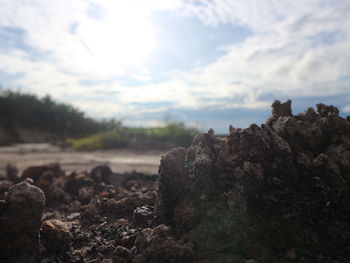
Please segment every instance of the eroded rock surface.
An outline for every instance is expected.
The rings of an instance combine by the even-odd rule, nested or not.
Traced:
[[[113,173],[107,165],[100,165],[88,172],[74,172],[68,175],[56,164],[32,167],[25,170],[19,178],[16,167],[8,165],[7,176],[0,180],[0,262],[93,263],[187,262],[280,263],[297,262],[338,263],[349,262],[350,254],[350,118],[340,118],[337,107],[318,104],[317,111],[311,108],[298,115],[292,115],[291,101],[283,102],[275,101],[272,106],[272,115],[261,127],[254,124],[244,130],[230,126],[228,136],[215,136],[213,129],[194,138],[191,147],[174,149],[162,158],[158,176],[139,173]]]
[[[52,220],[46,220],[42,223],[41,228],[41,239],[43,243],[48,251],[49,252],[64,252],[70,249],[72,237],[72,235],[67,224],[59,220],[55,219],[50,219]]]
[[[187,238],[195,243],[197,260],[208,258],[215,262],[238,262],[249,259],[261,262],[287,262],[295,260],[301,262],[346,262],[350,257],[350,202],[349,194],[350,172],[350,121],[340,117],[337,107],[317,104],[317,113],[311,108],[298,115],[292,116],[291,101],[283,103],[275,101],[272,106],[272,117],[260,126],[254,124],[245,129],[230,128],[230,134],[223,138],[215,137],[212,131],[196,137],[188,149],[180,148],[173,150],[161,160],[159,185],[157,195],[157,218],[163,223],[171,225],[179,238]]]
[[[45,202],[45,195],[41,189],[28,183],[25,181],[10,187],[6,199],[2,203],[2,207],[0,211],[0,245],[1,249],[0,256],[4,260],[12,254],[21,253],[27,253],[31,255],[38,253],[39,243],[39,231],[41,223],[41,218],[44,210]]]

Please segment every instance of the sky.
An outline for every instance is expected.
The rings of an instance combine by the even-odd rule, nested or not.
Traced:
[[[293,113],[296,114],[320,102],[337,106],[343,116],[350,115],[350,1],[342,0],[76,0],[0,0],[0,85],[5,89],[18,90],[43,96],[48,94],[58,101],[72,104],[92,117],[101,118],[115,118],[130,126],[156,126],[162,124],[166,116],[204,130],[211,128],[220,133],[226,133],[230,124],[236,127],[246,127],[251,123],[262,124],[270,114],[272,101],[277,100],[293,99]]]

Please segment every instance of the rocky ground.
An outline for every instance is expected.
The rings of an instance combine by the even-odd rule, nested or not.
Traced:
[[[321,104],[317,104],[317,112],[311,108],[298,115],[292,115],[290,100],[284,103],[274,101],[272,115],[262,126],[252,125],[246,129],[238,129],[231,126],[227,137],[216,137],[212,131],[194,138],[192,145],[188,149],[176,148],[162,158],[157,176],[137,172],[116,174],[107,165],[99,165],[87,172],[66,172],[57,164],[30,167],[19,174],[15,166],[7,166],[7,177],[0,182],[0,262],[7,262],[210,262],[222,262],[269,263],[304,262],[335,263],[350,262],[350,118],[340,118],[338,108]]]

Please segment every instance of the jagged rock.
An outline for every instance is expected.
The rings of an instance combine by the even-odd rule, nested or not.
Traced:
[[[292,116],[291,104],[291,100],[287,100],[286,102],[282,103],[278,100],[275,100],[273,104],[272,105],[272,113],[273,115],[282,116]]]
[[[63,252],[69,249],[71,244],[72,236],[71,231],[70,233],[69,228],[66,223],[62,222],[63,221],[52,219],[54,220],[45,220],[41,225],[41,239],[46,249],[51,252]]]
[[[105,216],[107,215],[112,216],[115,218],[126,218],[131,220],[133,218],[134,212],[138,207],[149,206],[154,204],[154,197],[147,195],[130,195],[130,196],[117,200],[114,198],[92,198],[83,217],[89,220],[94,220],[95,217]],[[149,220],[152,216],[149,213]]]
[[[317,106],[317,110],[318,112],[321,117],[338,117],[339,115],[339,110],[335,107],[332,105],[329,106],[321,103],[316,105]]]
[[[221,262],[238,262],[247,258],[254,258],[261,262],[281,262],[286,251],[293,251],[306,262],[316,262],[322,257],[342,262],[350,257],[350,210],[349,206],[350,198],[349,186],[350,180],[350,123],[345,119],[340,117],[337,107],[317,104],[317,113],[311,108],[296,116],[292,115],[290,99],[284,103],[276,100],[272,106],[272,116],[266,123],[259,126],[254,124],[245,129],[236,129],[231,126],[229,136],[217,139],[212,132],[195,137],[189,149],[178,148],[167,154],[161,161],[159,172],[160,177],[158,186],[156,207],[157,217],[160,223],[170,224],[176,232],[178,238],[186,238],[195,244],[195,258],[200,260],[205,259]],[[289,258],[295,258],[294,253],[290,253]]]
[[[64,190],[70,194],[74,196],[78,196],[79,194],[79,190],[84,187],[90,187],[93,185],[93,181],[87,173],[83,173],[77,174],[76,172],[72,172],[68,177],[68,178],[64,185]]]
[[[9,191],[6,198],[6,203],[3,208],[5,208],[1,211],[0,222],[0,234],[1,232],[0,241],[1,253],[25,252],[30,254],[34,254],[38,252],[39,240],[39,231],[41,223],[41,219],[45,203],[45,196],[42,190],[24,181],[10,187]]]
[[[22,176],[21,175],[22,180],[28,178],[32,178],[34,181],[35,182],[39,180],[40,178],[44,173],[49,171],[53,173],[55,177],[58,177],[64,175],[64,173],[61,169],[59,164],[57,163],[51,163],[51,164],[39,166],[33,166],[28,168],[23,171]]]
[[[147,228],[141,231],[141,232],[137,237],[135,241],[135,245],[137,250],[137,254],[132,261],[136,263],[147,262],[169,262],[167,261],[176,262],[191,262],[192,260],[193,248],[189,243],[178,241],[172,238],[170,234],[170,228],[164,225],[160,225],[153,229]]]
[[[135,225],[143,227],[147,227],[151,225],[154,219],[154,215],[152,207],[148,205],[144,205],[146,206],[137,207],[133,212],[133,221]]]
[[[71,199],[70,195],[63,190],[63,186],[66,179],[63,175],[59,176],[55,175],[55,173],[49,170],[45,171],[35,183],[35,185],[42,189],[45,194],[46,198],[46,202],[47,206],[51,206],[50,207],[68,203]]]
[[[113,174],[111,169],[109,166],[105,165],[98,165],[91,170],[91,177],[97,185],[101,183],[110,184],[110,176]]]
[[[292,115],[290,100],[284,103],[274,101],[272,117],[260,126],[253,124],[244,130],[230,126],[228,136],[215,136],[213,129],[195,137],[190,147],[174,149],[162,158],[159,170],[159,181],[156,192],[153,185],[158,176],[148,176],[136,172],[125,174],[113,174],[108,166],[97,166],[89,173],[72,173],[67,178],[57,165],[29,168],[24,174],[22,183],[11,186],[17,180],[14,175],[10,181],[0,181],[0,202],[0,262],[95,262],[251,262],[267,263],[274,262],[299,262],[308,263],[347,262],[350,257],[350,187],[350,120],[340,117],[337,107],[317,104],[317,112],[311,108],[297,115]],[[42,217],[44,195],[37,185],[47,194],[47,206]],[[41,223],[41,245],[39,245],[39,229]]]
[[[107,198],[108,197],[113,197],[114,193],[114,186],[110,187],[110,177],[112,173],[111,169],[105,165],[99,165],[92,169],[90,173],[80,173],[78,174],[74,172],[70,174],[63,187],[65,191],[84,204],[88,204],[93,196],[100,193],[102,198],[105,194]]]

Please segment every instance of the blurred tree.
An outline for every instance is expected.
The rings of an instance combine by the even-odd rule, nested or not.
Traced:
[[[73,137],[80,137],[115,128],[120,126],[121,124],[114,119],[98,121],[91,118],[86,117],[83,112],[78,110],[69,104],[59,103],[54,100],[48,95],[42,98],[37,97],[36,95],[26,94],[16,91],[5,91],[0,88],[0,127],[23,128],[46,131],[53,133],[62,138]]]

